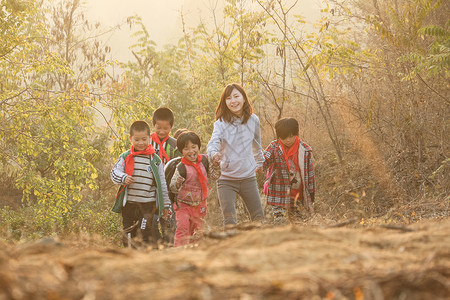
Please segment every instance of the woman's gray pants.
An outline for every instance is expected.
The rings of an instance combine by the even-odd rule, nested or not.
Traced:
[[[237,224],[236,204],[236,194],[239,194],[242,198],[245,205],[250,215],[252,221],[263,219],[264,215],[259,192],[257,184],[256,177],[251,177],[251,178],[235,180],[219,179],[217,184],[218,188],[218,193],[220,205],[223,213],[224,221],[224,225],[233,224]]]

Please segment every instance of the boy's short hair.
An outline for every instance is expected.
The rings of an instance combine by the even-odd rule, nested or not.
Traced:
[[[166,107],[161,107],[157,109],[156,109],[153,114],[153,118],[152,121],[153,125],[155,125],[157,121],[169,121],[170,125],[173,126],[174,122],[174,117],[173,113],[171,109]]]
[[[146,131],[148,134],[149,136],[150,134],[150,127],[148,123],[145,121],[139,120],[134,122],[133,122],[130,127],[130,136],[133,136],[134,132]]]
[[[286,138],[290,136],[298,136],[299,134],[299,125],[297,120],[293,118],[282,118],[275,123],[275,127],[277,138],[285,139]]]
[[[182,133],[189,131],[188,129],[184,128],[179,128],[181,129],[177,129],[174,134],[173,136],[176,140]]]
[[[199,149],[201,147],[201,143],[200,138],[195,132],[191,131],[186,131],[182,133],[181,133],[179,137],[177,139],[177,148],[181,151],[183,150],[188,142],[189,141],[193,143],[194,144],[198,145]]]

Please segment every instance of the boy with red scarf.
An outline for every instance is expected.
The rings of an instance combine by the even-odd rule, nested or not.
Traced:
[[[170,190],[175,194],[177,194],[175,207],[177,226],[174,241],[174,246],[176,247],[189,244],[195,232],[201,232],[204,218],[205,218],[207,206],[206,199],[209,193],[209,188],[208,179],[217,180],[220,176],[220,166],[219,162],[210,163],[206,155],[199,155],[201,144],[199,136],[191,131],[185,131],[177,138],[177,146],[182,152],[183,156],[175,171],[170,184]]]
[[[273,214],[275,222],[281,221],[285,214],[286,210],[291,216],[295,216],[295,212],[304,208],[310,213],[314,213],[313,205],[314,201],[315,185],[315,179],[312,154],[312,148],[299,139],[299,126],[297,121],[293,118],[284,118],[277,121],[275,125],[276,134],[278,139],[271,142],[264,152],[265,161],[263,167],[267,175],[264,187],[264,192],[267,199],[267,203],[273,206]]]
[[[181,155],[177,148],[176,139],[169,135],[173,127],[174,123],[174,116],[172,110],[166,107],[161,107],[154,111],[152,120],[154,132],[151,135],[150,139],[150,143],[154,148],[162,161],[164,165],[170,160]]]
[[[174,115],[171,109],[166,107],[160,107],[154,111],[152,119],[153,128],[154,132],[151,134],[150,143],[154,148],[164,165],[173,158],[181,156],[181,152],[177,150],[176,139],[169,135],[174,125]],[[174,223],[174,217],[172,213],[171,219],[167,221],[159,219],[157,215],[154,215],[152,222],[153,234],[156,236],[157,240],[161,240],[170,245],[173,233],[168,228],[170,223]],[[158,226],[160,222],[161,226]]]
[[[150,128],[147,122],[143,121],[134,121],[130,127],[130,135],[131,149],[121,154],[117,162],[111,172],[112,181],[116,184],[120,184],[121,186],[116,197],[116,202],[112,210],[117,213],[122,213],[123,221],[123,229],[125,234],[123,240],[124,246],[128,246],[134,237],[139,236],[144,243],[149,243],[152,235],[152,220],[155,213],[166,218],[169,212],[170,201],[168,197],[168,192],[164,172],[164,166],[160,158],[156,153],[155,149],[149,144],[150,136]],[[156,239],[153,235],[152,243],[156,244]]]

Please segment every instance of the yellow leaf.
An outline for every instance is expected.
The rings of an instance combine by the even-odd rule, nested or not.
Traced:
[[[356,198],[359,198],[359,195],[356,193],[352,192],[348,192],[348,194]]]

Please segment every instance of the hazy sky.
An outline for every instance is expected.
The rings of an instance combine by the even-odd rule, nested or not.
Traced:
[[[176,42],[181,8],[184,0],[130,0],[126,1],[122,0],[86,0],[87,14],[92,21],[99,22],[104,27],[112,27],[125,21],[129,16],[138,15],[142,18],[147,30],[148,30],[151,38],[159,45]],[[123,25],[121,29],[108,36],[108,43],[112,48],[112,55],[117,58],[123,60],[130,57],[129,51],[129,47],[133,42],[130,38],[131,31],[128,25]]]
[[[109,28],[124,22],[129,16],[138,15],[142,18],[144,24],[152,40],[156,42],[159,47],[169,43],[177,43],[179,39],[183,37],[181,17],[182,11],[187,30],[198,25],[202,19],[205,23],[212,20],[211,11],[211,6],[217,2],[223,4],[225,0],[85,0],[86,10],[87,17],[93,22],[99,22],[103,28]],[[135,42],[130,36],[137,28],[130,30],[129,26],[125,25],[120,29],[103,37],[111,48],[111,57],[108,59],[116,59],[120,61],[125,62],[133,58],[129,47]],[[299,0],[294,13],[305,17],[311,23],[319,17],[320,7],[321,0]],[[99,114],[98,119],[100,125],[107,125]],[[296,0],[286,0],[286,2],[291,3]],[[108,115],[107,111],[103,112]]]
[[[211,5],[217,2],[224,3],[224,0],[86,0],[87,16],[94,22],[99,22],[104,27],[111,27],[125,21],[128,16],[139,15],[142,19],[152,39],[160,46],[169,43],[175,43],[182,37],[181,12],[182,10],[185,21],[187,27],[193,27],[200,23],[200,18],[207,22],[211,17],[209,13]],[[121,29],[106,37],[108,45],[112,48],[111,56],[123,61],[131,58],[129,47],[135,42],[130,37],[131,32],[128,26],[124,25]],[[313,17],[318,17],[320,9],[320,0],[299,0],[297,6],[295,13],[305,16],[311,21]]]

